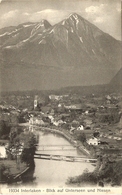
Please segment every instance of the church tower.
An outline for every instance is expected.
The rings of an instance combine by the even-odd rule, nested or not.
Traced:
[[[38,96],[36,95],[34,99],[34,109],[36,109],[38,105]]]

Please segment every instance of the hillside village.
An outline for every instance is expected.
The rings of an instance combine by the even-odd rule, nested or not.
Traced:
[[[109,94],[100,96],[92,94],[85,96],[80,96],[77,94],[67,94],[59,95],[51,94],[31,96],[31,95],[16,96],[12,94],[11,96],[4,96],[0,104],[0,111],[1,133],[1,145],[7,145],[3,143],[9,141],[8,132],[11,132],[10,128],[17,126],[17,125],[28,124],[22,131],[29,131],[33,132],[33,126],[44,127],[48,127],[53,129],[57,129],[64,132],[68,135],[73,138],[76,143],[81,142],[89,152],[93,156],[99,156],[99,154],[116,154],[118,159],[121,157],[122,145],[122,107],[121,109],[122,96],[115,94]],[[3,155],[5,159],[5,150]],[[5,129],[3,132],[2,128]],[[2,159],[2,152],[1,157]]]
[[[38,136],[35,132],[35,128],[45,131],[48,129],[52,132],[56,130],[66,137],[75,147],[91,158],[95,158],[98,160],[96,170],[100,166],[99,159],[106,156],[109,160],[110,165],[114,162],[119,163],[122,158],[122,95],[118,93],[101,94],[97,93],[96,94],[91,93],[87,94],[73,93],[71,91],[67,93],[59,93],[55,91],[37,92],[18,92],[7,94],[3,92],[0,103],[0,167],[3,179],[8,182],[12,182],[14,178],[19,179],[16,175],[31,167],[32,171],[34,166],[34,156],[36,149],[36,145],[38,141]],[[114,185],[120,185],[121,182],[113,180]],[[106,161],[102,160],[103,168]],[[33,179],[33,174],[28,177]],[[75,180],[71,178],[70,183]],[[120,181],[121,176],[117,176]]]

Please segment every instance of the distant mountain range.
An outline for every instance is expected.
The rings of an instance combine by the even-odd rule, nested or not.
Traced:
[[[0,30],[0,45],[1,49],[0,53],[1,65],[1,89],[10,91],[15,90],[50,89],[54,89],[62,87],[71,86],[81,86],[101,84],[105,84],[110,82],[113,77],[117,74],[121,67],[121,42],[115,39],[102,31],[94,25],[89,22],[83,18],[79,15],[74,13],[62,21],[53,26],[47,21],[43,20],[37,23],[28,22],[15,27],[7,27]],[[113,79],[113,83],[117,81]]]

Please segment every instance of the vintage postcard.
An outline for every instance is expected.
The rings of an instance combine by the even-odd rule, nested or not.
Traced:
[[[115,194],[120,195],[122,192],[122,76],[121,53],[121,0],[0,0],[0,194],[6,195],[17,194],[49,195],[62,194],[98,194],[102,195],[109,194]]]

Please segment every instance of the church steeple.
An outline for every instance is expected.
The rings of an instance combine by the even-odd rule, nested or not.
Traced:
[[[36,109],[38,105],[38,96],[36,95],[34,99],[34,109]]]

